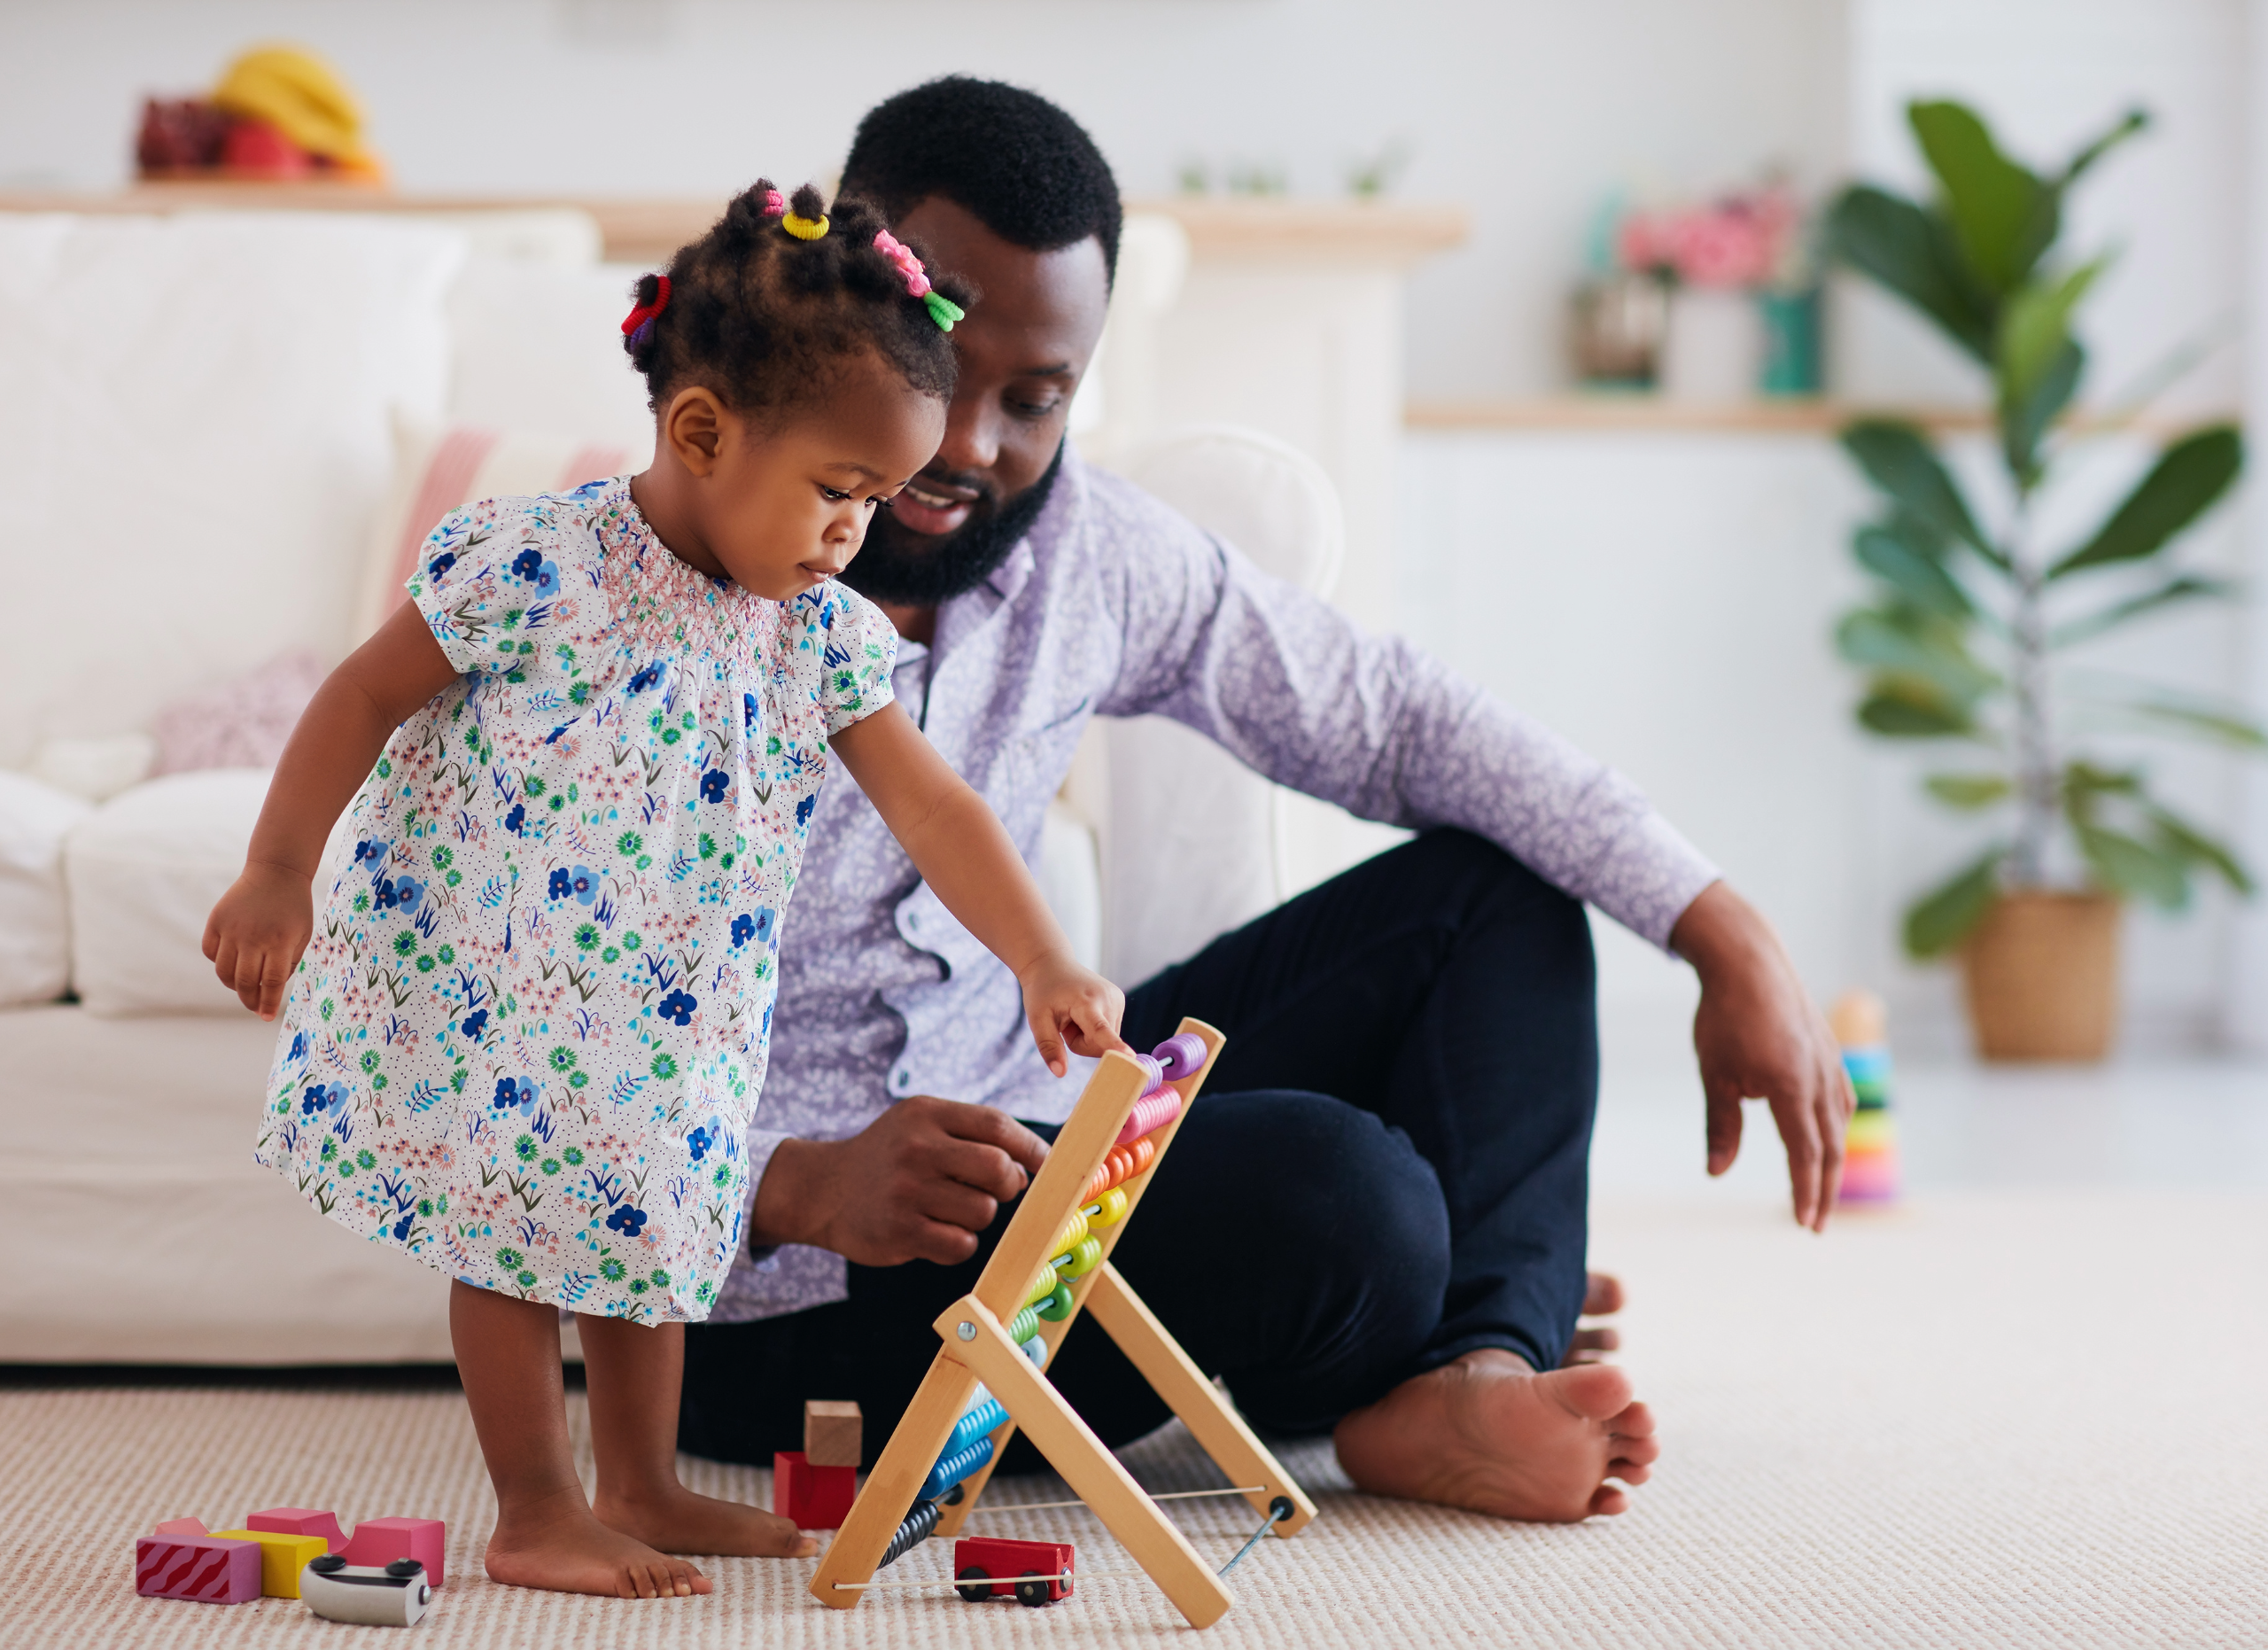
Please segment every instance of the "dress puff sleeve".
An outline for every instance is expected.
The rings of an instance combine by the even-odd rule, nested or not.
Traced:
[[[868,600],[832,580],[803,600],[819,600],[819,627],[825,634],[824,668],[817,695],[829,736],[882,709],[894,699],[893,678],[898,635],[889,619]]]
[[[579,660],[610,619],[608,604],[591,572],[599,556],[586,522],[557,498],[496,498],[464,507],[444,518],[419,549],[417,564],[405,588],[451,665],[462,673],[494,675],[508,682],[559,686],[579,675]]]

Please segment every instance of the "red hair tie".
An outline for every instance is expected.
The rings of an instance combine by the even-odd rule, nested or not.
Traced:
[[[642,303],[633,308],[621,325],[621,331],[629,338],[633,347],[641,347],[650,339],[653,324],[667,307],[671,296],[671,281],[667,276],[656,276],[656,296],[649,303]]]

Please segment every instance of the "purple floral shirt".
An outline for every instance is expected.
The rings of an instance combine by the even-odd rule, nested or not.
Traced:
[[[1633,784],[1396,637],[1366,634],[1334,607],[1278,581],[1130,484],[1068,455],[1052,497],[1030,533],[986,583],[940,609],[933,646],[901,643],[893,687],[940,752],[994,809],[1029,861],[1037,861],[1043,821],[1090,717],[1162,713],[1215,740],[1261,774],[1370,819],[1410,828],[1456,825],[1492,839],[1548,879],[1658,945],[1717,870],[1655,813]],[[1037,1121],[1067,1117],[1084,1078],[1052,1079],[1032,1047],[1014,977],[944,909],[855,784],[821,786],[781,956],[768,1080],[747,1148],[751,1193],[781,1139],[842,1139],[863,1130],[897,1096],[924,1093],[992,1105]],[[752,1319],[844,1298],[845,1261],[827,1250],[791,1246],[741,1257],[728,1278],[711,1320]]]

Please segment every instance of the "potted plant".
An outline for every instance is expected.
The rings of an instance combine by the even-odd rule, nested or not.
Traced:
[[[2100,1058],[2115,1023],[2117,926],[2123,902],[2137,897],[2180,909],[2200,872],[2249,894],[2251,878],[2231,851],[2157,799],[2144,771],[2086,751],[2087,733],[2153,731],[2257,752],[2268,737],[2241,710],[2084,671],[2070,657],[2103,634],[2180,605],[2229,598],[2231,584],[2173,564],[2179,538],[2225,494],[2242,465],[2240,432],[2225,424],[2193,429],[2166,443],[2144,478],[2090,536],[2049,543],[2038,526],[2042,492],[2074,435],[2064,419],[2084,377],[2087,357],[2070,323],[2109,260],[2059,257],[2063,198],[2102,157],[2147,122],[2131,113],[2047,177],[2008,158],[1975,113],[1954,102],[1918,102],[1907,113],[1938,190],[1922,203],[1862,183],[1842,193],[1829,214],[1830,253],[1915,308],[1992,375],[1999,463],[2007,483],[1989,511],[1971,503],[1922,430],[1910,422],[1873,417],[1849,424],[1841,439],[1878,494],[1879,514],[1854,534],[1854,556],[1874,581],[1871,601],[1838,622],[1837,651],[1868,675],[1857,720],[1876,735],[1964,744],[1975,759],[1924,782],[1938,802],[1996,822],[1990,846],[1907,910],[1904,944],[1917,959],[1959,951],[1979,1049],[1988,1058]]]

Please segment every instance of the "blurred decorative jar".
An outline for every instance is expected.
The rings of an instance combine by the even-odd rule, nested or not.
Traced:
[[[1587,387],[1645,389],[1655,385],[1669,314],[1669,290],[1664,282],[1651,273],[1617,272],[1593,277],[1578,288],[1573,299],[1572,350],[1576,376]]]
[[[1757,393],[1765,355],[1765,327],[1755,297],[1744,289],[1682,286],[1671,295],[1659,382],[1665,399],[1682,403],[1726,404],[1748,401]]]

